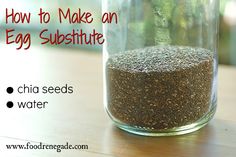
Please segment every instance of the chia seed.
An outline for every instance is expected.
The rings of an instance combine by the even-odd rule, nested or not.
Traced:
[[[108,98],[108,109],[112,116],[118,121],[134,127],[152,130],[162,130],[175,128],[191,124],[202,118],[209,110],[211,105],[211,90],[213,75],[213,52],[206,49],[180,46],[157,46],[128,51],[110,57],[107,62],[106,67]]]

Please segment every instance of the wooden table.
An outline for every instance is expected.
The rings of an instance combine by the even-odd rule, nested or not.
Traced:
[[[103,108],[102,79],[102,58],[101,54],[90,52],[83,52],[76,50],[49,48],[31,48],[31,50],[26,52],[17,52],[13,48],[5,47],[1,48],[0,57],[1,84],[0,85],[1,96],[0,121],[1,126],[0,133],[0,156],[5,157],[105,157],[191,157],[236,157],[236,151],[236,68],[225,66],[220,66],[219,71],[219,96],[217,113],[212,121],[205,127],[199,131],[187,135],[172,137],[145,137],[133,135],[120,130],[116,128],[108,117]],[[12,95],[6,94],[5,89],[9,86],[16,88],[24,84],[36,86],[62,86],[66,84],[74,86],[74,94],[19,94],[15,91]],[[35,144],[42,142],[48,144],[64,144],[68,142],[72,144],[88,144],[89,150],[62,150],[61,154],[53,150],[10,150],[6,149],[6,144],[25,144],[28,142]],[[40,100],[49,102],[45,109],[19,109],[16,106],[9,110],[5,105],[7,100],[18,101]]]

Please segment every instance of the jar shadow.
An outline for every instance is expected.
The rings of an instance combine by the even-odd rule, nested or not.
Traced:
[[[212,122],[203,128],[195,132],[184,135],[165,137],[152,137],[140,136],[128,133],[112,125],[110,127],[106,132],[106,137],[105,141],[111,145],[107,148],[107,153],[118,156],[128,156],[130,157],[139,155],[140,156],[147,156],[151,157],[160,154],[163,156],[182,156],[186,157],[191,156],[220,156],[224,155],[223,152],[224,147],[220,146],[220,142],[222,144],[235,142],[231,140],[236,138],[234,137],[226,137],[229,131],[235,130],[235,126],[225,123],[225,121],[216,119]]]

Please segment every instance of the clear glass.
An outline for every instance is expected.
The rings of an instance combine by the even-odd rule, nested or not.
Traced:
[[[103,28],[106,42],[103,49],[104,73],[104,100],[106,111],[117,126],[122,129],[135,134],[150,136],[167,136],[185,134],[198,130],[208,123],[213,116],[216,110],[217,95],[216,91],[217,63],[218,28],[219,0],[103,0],[103,12],[116,12],[118,16],[118,23],[113,22],[103,24]]]

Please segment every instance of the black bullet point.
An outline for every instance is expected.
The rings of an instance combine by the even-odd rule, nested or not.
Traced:
[[[8,101],[6,105],[7,105],[8,108],[12,108],[14,105],[12,101]]]
[[[6,91],[7,91],[8,94],[12,94],[14,90],[12,87],[8,87]]]

